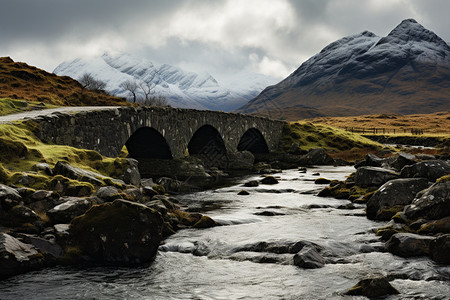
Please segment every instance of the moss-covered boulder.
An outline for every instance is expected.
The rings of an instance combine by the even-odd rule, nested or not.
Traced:
[[[115,201],[94,206],[83,215],[76,218],[71,222],[69,229],[72,249],[78,249],[80,255],[84,260],[98,264],[107,265],[137,265],[154,260],[158,247],[162,238],[163,220],[162,216],[157,211],[146,206],[145,205],[124,200],[115,200]]]
[[[366,213],[368,218],[374,220],[389,220],[398,210],[393,210],[392,214],[386,213],[381,214],[382,211],[386,212],[388,210],[400,205],[403,206],[411,203],[418,192],[429,187],[429,183],[427,179],[423,178],[407,178],[405,179],[397,179],[391,180],[381,186],[377,192],[371,196],[367,203]]]
[[[419,234],[429,234],[446,233],[450,233],[450,216],[437,220],[435,220],[422,224],[424,225],[421,225],[418,231]],[[449,255],[450,257],[450,252]]]

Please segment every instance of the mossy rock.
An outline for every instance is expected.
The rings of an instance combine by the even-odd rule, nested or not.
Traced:
[[[378,210],[376,214],[376,220],[389,220],[395,215],[403,210],[404,206],[402,205],[398,205],[391,207],[387,208],[385,207]]]
[[[191,227],[196,228],[209,228],[213,227],[218,226],[218,223],[216,222],[211,218],[207,216],[203,216]]]
[[[164,186],[160,185],[156,185],[152,187],[152,188],[156,193],[160,195],[164,195],[166,194],[166,190],[165,190]]]
[[[445,234],[450,233],[450,216],[437,220],[436,220],[423,224],[417,232],[420,234],[432,234],[443,233]]]
[[[12,160],[17,159],[19,159],[23,157],[26,157],[28,153],[28,148],[22,143],[18,141],[11,140],[3,138],[0,138],[0,150],[1,148],[0,162],[8,163]]]
[[[435,181],[439,183],[442,182],[446,182],[450,181],[450,174],[448,175],[443,176],[436,180],[438,181]]]
[[[348,290],[345,294],[348,295],[352,295],[356,296],[358,295],[365,296],[369,298],[376,298],[394,294],[399,294],[399,291],[392,287],[387,279],[383,277],[379,278],[372,278],[364,279],[360,281],[354,286]]]

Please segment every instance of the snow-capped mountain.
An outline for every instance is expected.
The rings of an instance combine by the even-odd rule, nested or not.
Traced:
[[[295,71],[281,82],[264,90],[261,94],[237,111],[244,112],[257,112],[262,113],[266,110],[278,110],[279,114],[291,119],[302,118],[305,111],[310,117],[312,109],[318,115],[342,116],[381,113],[427,113],[450,110],[450,48],[447,43],[411,18],[403,21],[384,38],[367,31],[346,37],[332,43],[305,62]]]
[[[54,73],[58,75],[65,75],[77,79],[86,73],[90,73],[93,77],[106,83],[106,90],[119,97],[128,97],[129,93],[120,87],[121,83],[127,80],[132,80],[138,83],[147,82],[152,82],[154,86],[153,93],[167,98],[170,105],[175,107],[229,111],[238,108],[254,97],[266,87],[274,82],[273,78],[258,74],[238,74],[232,79],[236,82],[240,82],[239,86],[230,82],[225,82],[221,84],[209,74],[205,73],[201,74],[185,71],[177,67],[166,64],[159,66],[154,65],[151,61],[127,54],[113,55],[106,53],[99,57],[84,59],[79,58],[69,62],[64,62],[55,68]]]

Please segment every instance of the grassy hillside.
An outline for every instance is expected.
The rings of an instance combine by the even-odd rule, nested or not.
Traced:
[[[62,106],[81,106],[130,105],[124,99],[108,95],[103,92],[99,92],[83,89],[79,82],[67,76],[59,76],[20,62],[14,62],[10,57],[0,57],[0,98],[16,99],[41,102],[47,104]]]

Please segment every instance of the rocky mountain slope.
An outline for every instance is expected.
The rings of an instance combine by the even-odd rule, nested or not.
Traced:
[[[434,33],[428,30],[411,18],[403,21],[385,37],[379,37],[368,31],[346,37],[332,43],[305,62],[294,72],[278,84],[266,88],[262,93],[238,110],[245,113],[274,114],[291,119],[319,116],[344,116],[381,113],[398,113],[402,114],[429,113],[450,110],[450,46]]]
[[[0,57],[0,98],[23,99],[21,100],[37,101],[50,104],[69,106],[102,105],[126,105],[127,103],[122,99],[110,96],[100,92],[96,92],[84,89],[76,80],[66,76],[59,76],[21,62],[15,62],[9,57]]]
[[[106,53],[101,56],[89,59],[76,59],[72,61],[61,63],[53,72],[57,74],[69,76],[73,78],[79,78],[85,73],[90,73],[96,78],[107,83],[106,89],[115,96],[126,97],[130,95],[119,85],[126,80],[133,80],[137,82],[151,82],[155,85],[154,90],[154,95],[160,95],[166,97],[170,105],[174,107],[219,110],[228,111],[238,108],[256,96],[268,85],[274,82],[272,78],[256,74],[241,74],[234,78],[234,82],[220,83],[208,73],[199,74],[185,71],[177,67],[166,64],[159,66],[154,65],[151,61],[135,57],[128,54],[113,55]]]

